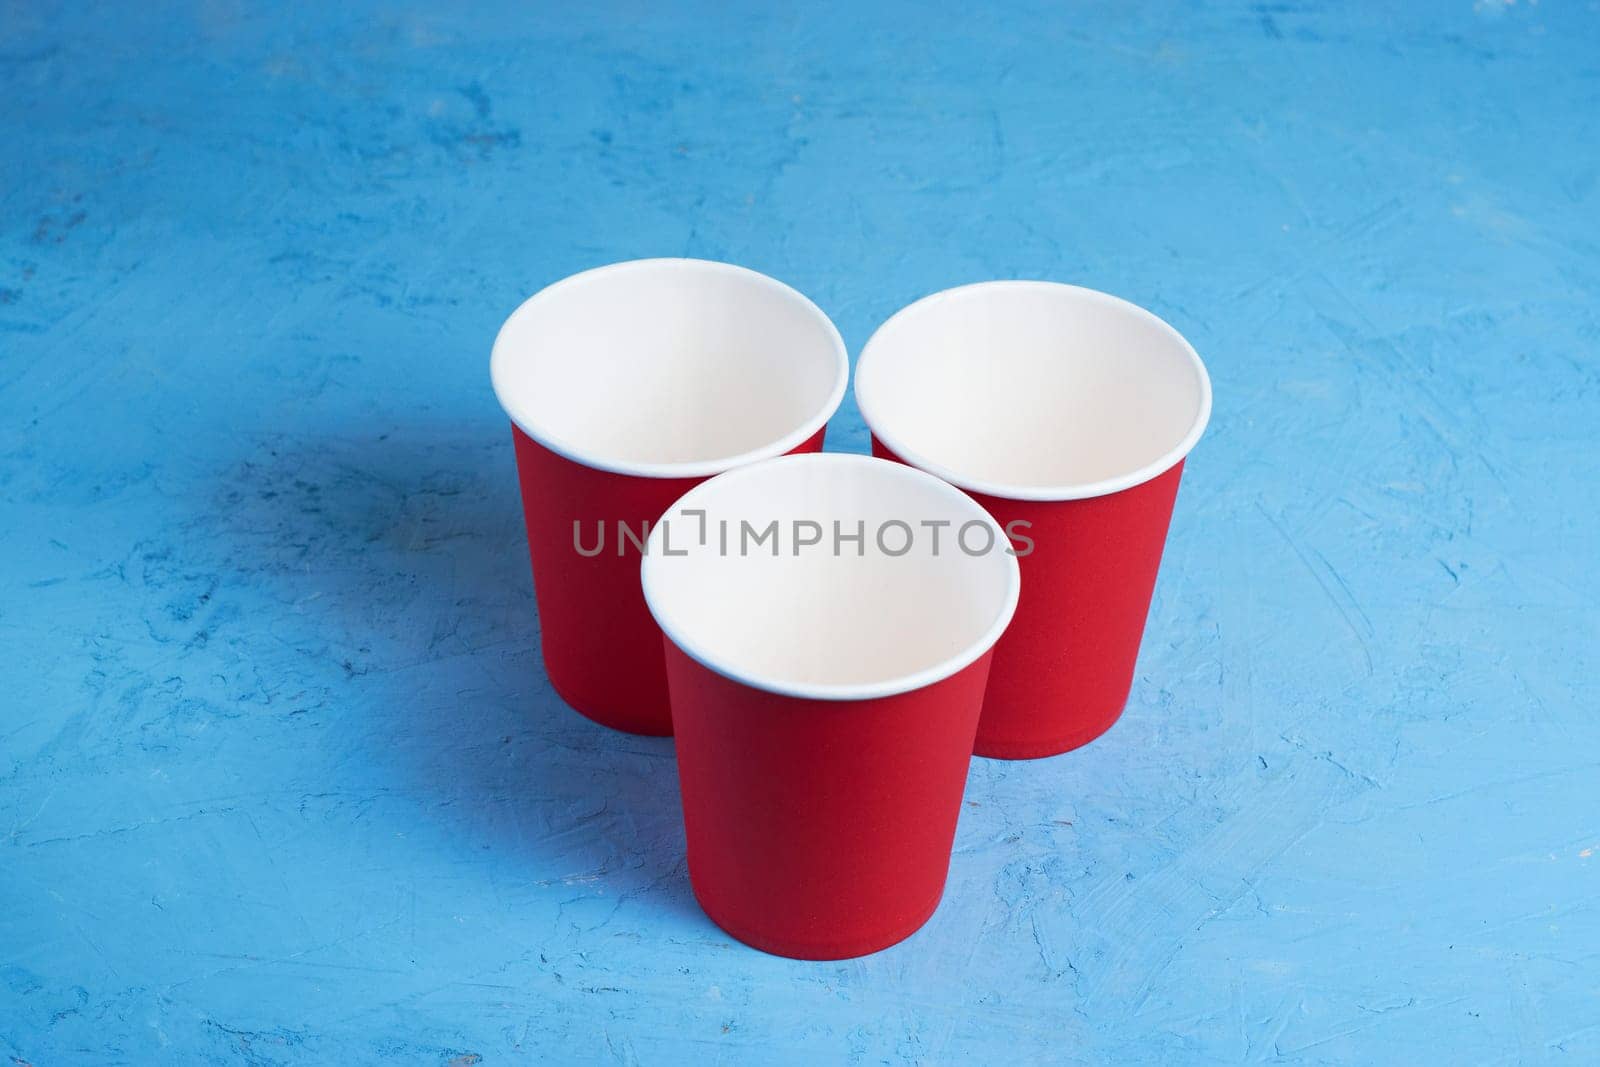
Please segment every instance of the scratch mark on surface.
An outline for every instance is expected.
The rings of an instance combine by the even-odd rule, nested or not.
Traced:
[[[1371,622],[1349,592],[1348,588],[1322,557],[1317,555],[1345,596],[1339,596],[1324,575],[1323,570],[1314,565],[1310,557],[1279,521],[1258,502],[1256,508],[1293,552],[1317,583],[1326,598],[1333,606],[1357,642],[1365,662],[1367,675],[1371,675],[1376,668],[1368,641],[1373,636]]]

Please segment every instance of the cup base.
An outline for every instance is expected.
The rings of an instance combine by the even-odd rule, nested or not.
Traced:
[[[819,942],[794,941],[770,937],[759,931],[745,927],[736,920],[731,920],[696,887],[690,879],[695,898],[707,916],[723,931],[745,945],[775,956],[810,961],[827,961],[849,959],[869,955],[888,948],[909,938],[924,926],[936,911],[942,900],[943,885],[927,906],[918,910],[913,920],[902,923],[869,937]]]
[[[986,758],[1005,760],[1029,760],[1061,755],[1085,746],[1107,733],[1120,719],[1124,709],[1120,708],[1108,721],[1098,722],[1088,729],[1055,738],[1037,738],[1011,739],[986,738],[980,729],[974,748],[974,755]]]
[[[585,702],[577,700],[560,686],[546,669],[546,677],[553,691],[569,708],[588,720],[608,729],[637,736],[658,737],[670,737],[674,735],[670,728],[663,730],[651,727],[638,727],[637,716],[619,716],[599,709]]]

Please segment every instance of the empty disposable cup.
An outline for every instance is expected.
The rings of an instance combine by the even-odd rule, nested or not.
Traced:
[[[855,395],[878,454],[928,471],[969,492],[1015,536],[1024,585],[1015,623],[997,646],[975,750],[980,756],[1030,758],[1066,752],[1099,736],[1119,718],[1128,698],[1184,460],[1207,426],[1212,398],[1207,372],[1195,351],[1176,330],[1147,310],[1107,294],[1064,284],[1012,280],[967,286],[928,296],[893,315],[870,339],[858,361]]]
[[[632,733],[671,734],[661,638],[639,592],[639,559],[648,528],[675,499],[706,478],[736,466],[822,446],[825,425],[843,397],[848,365],[844,345],[831,321],[806,297],[770,277],[729,264],[686,259],[655,259],[620,263],[574,275],[545,288],[521,305],[500,329],[491,358],[493,389],[511,420],[539,618],[543,659],[552,686],[570,706],[597,722]]]
[[[782,458],[723,474],[685,495],[654,530],[641,571],[646,601],[664,631],[691,884],[705,912],[733,937],[769,953],[808,959],[846,958],[880,950],[909,936],[931,916],[942,896],[993,644],[1011,620],[1019,588],[1018,567],[995,521],[965,495],[921,471],[865,456],[823,454]]]

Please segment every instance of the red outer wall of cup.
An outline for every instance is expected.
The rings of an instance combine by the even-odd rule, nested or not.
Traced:
[[[729,679],[704,667],[663,638],[673,703],[689,873],[696,898],[709,917],[733,937],[770,954],[814,960],[851,958],[880,950],[909,937],[931,917],[942,895],[992,652],[932,686],[893,696],[857,701],[814,700],[774,694]]]
[[[677,499],[706,478],[647,478],[599,470],[570,460],[540,445],[513,425],[513,434],[539,618],[543,659],[551,685],[567,704],[597,723],[631,733],[665,737],[673,733],[662,653],[662,635],[645,604],[640,583],[640,552],[633,542],[619,535],[618,522],[626,524],[642,542],[645,523],[654,524]],[[584,549],[592,550],[603,524],[604,550],[588,558],[576,551],[573,524],[577,522]],[[821,451],[825,427],[792,451],[797,453]]]
[[[1032,524],[1020,530],[1035,543],[1031,554],[1019,556],[1022,586],[1014,621],[997,644],[974,751],[979,756],[1006,759],[1031,759],[1064,753],[1093,741],[1113,726],[1126,706],[1183,467],[1182,460],[1156,478],[1118,492],[1079,500],[1025,501],[968,493],[1005,528],[1022,519]],[[871,451],[880,458],[904,462],[874,437]]]

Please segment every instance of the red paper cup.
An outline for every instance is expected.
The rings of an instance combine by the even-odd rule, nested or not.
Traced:
[[[733,937],[769,953],[807,959],[847,958],[880,950],[909,936],[931,916],[942,894],[993,645],[1011,619],[1019,589],[1018,568],[998,524],[968,497],[925,473],[865,456],[825,454],[784,458],[723,474],[685,495],[654,530],[642,568],[644,595],[665,636],[691,883],[705,912]]]
[[[672,733],[660,635],[639,593],[639,557],[650,526],[674,500],[706,478],[734,467],[792,452],[821,450],[826,423],[842,399],[849,366],[843,343],[830,320],[799,292],[769,277],[735,265],[687,259],[656,259],[621,263],[577,274],[540,291],[512,313],[495,340],[490,369],[496,395],[512,422],[546,671],[553,687],[571,707],[601,724],[635,733],[664,736]]]
[[[904,308],[875,332],[858,360],[855,394],[876,454],[926,470],[967,491],[1013,534],[1025,583],[1015,623],[997,645],[975,751],[982,756],[1017,759],[1054,755],[1081,746],[1111,728],[1126,704],[1184,460],[1202,434],[1211,411],[1211,388],[1204,365],[1185,339],[1157,316],[1126,301],[1088,289],[1053,283],[1018,281],[971,285],[935,294]]]

